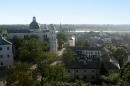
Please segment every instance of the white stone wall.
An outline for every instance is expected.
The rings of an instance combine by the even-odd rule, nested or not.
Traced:
[[[13,62],[13,54],[12,49],[12,45],[11,44],[9,45],[0,45],[0,48],[3,50],[0,50],[0,66],[7,66],[13,64],[14,60]],[[8,50],[8,48],[9,48],[9,49]]]
[[[48,32],[44,32],[40,31],[39,32],[35,31],[30,33],[10,33],[8,34],[8,38],[11,39],[15,36],[19,37],[20,38],[24,38],[25,35],[31,36],[32,35],[36,35],[41,39],[39,40],[44,41],[44,35],[47,35],[47,38],[49,38],[49,41],[50,51],[56,52],[57,50],[57,43],[56,34],[55,30],[49,30]]]
[[[75,37],[71,37],[69,40],[69,46],[70,46],[74,47],[75,45]]]
[[[50,30],[49,35],[50,48],[50,50],[54,52],[57,51],[57,41],[56,34],[55,30]]]

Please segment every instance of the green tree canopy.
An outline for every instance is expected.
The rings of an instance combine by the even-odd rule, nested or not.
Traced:
[[[63,56],[63,60],[65,64],[69,64],[75,61],[75,55],[74,57],[75,53],[75,52],[68,48],[64,51]]]
[[[66,35],[67,34],[61,33],[63,32],[58,32],[57,35],[58,45],[59,49],[61,49],[63,44],[68,41],[68,39]]]
[[[19,60],[23,61],[34,62],[38,61],[39,59],[44,57],[45,55],[44,56],[45,53],[43,52],[48,52],[48,47],[45,45],[46,44],[37,39],[33,38],[30,39],[26,40],[25,40],[20,44],[22,45],[18,48],[17,52],[17,55],[19,59]]]
[[[128,52],[125,48],[121,47],[118,48],[114,51],[112,53],[113,57],[115,57],[119,63],[120,67],[122,67],[128,58]]]
[[[30,68],[30,65],[26,63],[23,63],[19,62],[13,65],[8,68],[7,81],[7,86],[36,86],[33,84],[36,84],[34,80],[32,78],[32,72]]]

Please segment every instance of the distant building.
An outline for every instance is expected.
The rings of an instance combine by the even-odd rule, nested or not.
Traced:
[[[102,61],[103,62],[105,63],[104,66],[109,72],[114,71],[118,71],[119,67],[117,62],[117,64],[113,61],[112,60],[107,53],[106,50],[100,47],[74,47],[76,48],[71,48],[75,53],[74,55],[76,60],[75,62],[68,64],[66,64],[66,68],[68,69],[68,74],[69,72],[72,79],[76,79],[88,81],[95,81],[99,78],[100,74],[100,69]]]
[[[69,46],[74,47],[75,45],[75,37],[73,35],[69,40]]]
[[[47,26],[48,25],[44,25],[44,28],[41,28],[37,22],[35,17],[33,17],[33,20],[28,27],[29,28],[23,29],[18,28],[16,29],[9,29],[8,32],[8,39],[12,39],[15,35],[16,36],[20,38],[26,38],[32,35],[35,35],[39,37],[40,39],[40,40],[44,41],[48,41],[49,43],[50,51],[56,52],[57,50],[57,45],[56,32],[55,28],[52,24]]]
[[[14,61],[13,56],[12,47],[12,43],[8,41],[1,36],[0,37],[0,67],[12,65]]]

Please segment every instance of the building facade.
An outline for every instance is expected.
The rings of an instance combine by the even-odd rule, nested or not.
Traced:
[[[119,66],[117,62],[115,65],[115,63],[107,54],[106,50],[102,49],[104,48],[98,47],[72,47],[74,48],[69,48],[71,49],[75,52],[74,55],[74,56],[76,60],[76,61],[69,64],[66,64],[66,67],[68,71],[68,73],[70,73],[71,78],[75,80],[76,79],[88,81],[94,81],[98,80],[98,79],[100,75],[100,69],[103,61],[104,65],[104,66],[109,72],[113,71],[117,71],[119,68]]]
[[[0,67],[8,66],[13,64],[14,61],[13,56],[12,47],[12,43],[8,41],[2,37],[0,37]]]
[[[36,22],[36,18],[34,17],[33,16],[33,20],[27,28],[28,29],[22,29],[18,28],[16,29],[12,29],[8,30],[8,39],[12,39],[15,35],[16,36],[20,38],[24,38],[28,37],[32,35],[34,35],[38,36],[41,41],[43,41],[43,42],[48,40],[50,49],[50,51],[56,52],[57,50],[57,45],[56,32],[55,28],[52,24],[50,25],[44,25],[44,28],[41,28],[39,24]]]

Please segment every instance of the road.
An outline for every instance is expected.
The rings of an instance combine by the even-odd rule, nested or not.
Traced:
[[[64,47],[62,50],[58,51],[58,56],[54,59],[52,61],[48,62],[48,64],[53,65],[55,65],[59,63],[62,63],[62,56],[65,49]],[[32,70],[36,69],[37,65],[36,64],[31,67]]]
[[[3,84],[3,81],[0,81],[0,86],[6,86],[4,82]]]
[[[64,47],[61,51],[58,51],[58,55],[57,58],[49,65],[55,65],[59,63],[62,63],[62,56],[65,49]]]

